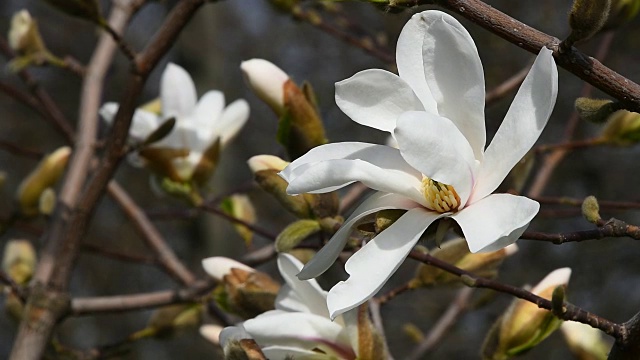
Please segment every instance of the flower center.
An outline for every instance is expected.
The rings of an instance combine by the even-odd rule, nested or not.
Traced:
[[[427,204],[427,208],[436,212],[443,213],[457,210],[460,204],[460,199],[453,186],[437,182],[423,175],[422,186],[423,194]]]

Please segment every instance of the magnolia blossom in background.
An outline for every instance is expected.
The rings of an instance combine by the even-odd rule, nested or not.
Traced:
[[[278,116],[282,116],[285,111],[285,103],[284,86],[290,79],[286,73],[274,64],[264,59],[250,59],[241,63],[241,69],[248,85],[253,89],[257,96],[271,107]]]
[[[176,122],[172,131],[163,139],[150,145],[149,148],[158,149],[187,150],[189,154],[182,156],[172,155],[170,161],[171,166],[168,172],[162,175],[170,177],[173,181],[190,181],[199,164],[203,161],[203,156],[219,139],[221,148],[238,133],[249,117],[249,106],[245,100],[239,99],[226,106],[223,92],[213,90],[205,93],[198,102],[195,86],[189,74],[180,66],[169,63],[162,76],[160,90],[161,110],[160,114],[142,109],[137,109],[134,115],[130,130],[130,136],[139,140],[144,140],[168,119],[175,118]],[[118,103],[105,103],[99,112],[108,123],[112,122],[118,110]]]
[[[331,240],[304,268],[298,276],[303,280],[318,276],[329,268],[346,244],[352,227],[360,218],[384,209],[406,209],[405,214],[351,257],[344,266],[350,278],[334,286],[328,294],[328,306],[333,317],[357,306],[374,295],[401,264],[427,227],[440,218],[453,218],[461,228],[472,252],[497,250],[516,241],[537,213],[540,204],[528,198],[507,194],[492,194],[512,168],[535,143],[547,122],[555,103],[557,92],[557,70],[550,50],[542,48],[491,143],[485,150],[484,100],[485,96],[483,69],[473,39],[457,20],[441,11],[426,11],[413,16],[403,29],[397,44],[397,62],[399,75],[376,69],[362,71],[336,85],[336,103],[351,119],[361,124],[391,133],[397,142],[398,149],[388,146],[354,142],[328,144],[315,148],[293,162],[280,174],[289,184],[287,191],[291,194],[329,192],[358,181],[378,191],[357,208]]]
[[[358,353],[358,333],[357,310],[350,311],[332,321],[329,317],[326,301],[327,292],[321,289],[315,280],[305,281],[297,280],[296,275],[304,266],[296,258],[288,254],[280,254],[277,261],[280,272],[285,281],[276,299],[275,310],[266,312],[237,326],[225,328],[219,335],[218,343],[224,348],[230,341],[245,338],[251,338],[255,340],[267,358],[273,360],[290,358],[301,359],[309,358],[318,359],[355,359]],[[219,267],[216,260],[204,259],[205,270],[215,277],[219,277],[232,264],[223,260]],[[216,329],[208,327],[201,330],[208,339],[215,341]]]

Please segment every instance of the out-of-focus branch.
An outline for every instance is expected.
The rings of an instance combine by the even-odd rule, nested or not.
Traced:
[[[417,360],[425,358],[425,355],[434,349],[441,340],[453,326],[462,314],[467,310],[469,299],[470,299],[474,289],[468,287],[460,289],[456,296],[450,305],[435,324],[431,328],[429,332],[424,338],[416,347],[407,358],[407,360]]]
[[[154,266],[159,265],[159,260],[155,257],[133,254],[117,250],[107,249],[97,245],[84,243],[82,246],[82,250],[86,252],[96,254],[105,257],[127,262],[131,262],[139,264],[148,265]]]
[[[215,287],[216,283],[212,278],[205,280],[194,280],[190,286],[177,290],[168,290],[141,294],[88,298],[75,298],[71,300],[71,315],[76,316],[80,316],[101,313],[107,313],[122,312],[152,308],[174,304],[181,303],[195,302],[203,295],[207,293]]]
[[[116,201],[125,213],[132,221],[136,229],[142,236],[145,242],[153,251],[156,255],[159,263],[165,271],[179,281],[184,285],[189,285],[195,281],[195,277],[182,263],[176,256],[172,249],[169,247],[158,230],[151,222],[144,213],[130,197],[124,189],[120,187],[117,183],[112,181],[108,186],[109,193]]]
[[[3,271],[0,271],[0,283],[1,283],[9,287],[9,288],[23,303],[27,301],[27,297],[24,289],[18,284],[7,274]]]
[[[485,106],[490,106],[501,99],[506,96],[517,88],[523,82],[531,67],[531,65],[527,65],[517,73],[513,75],[491,90],[486,92],[485,99]]]
[[[419,251],[413,250],[409,255],[409,257],[440,269],[462,278],[463,282],[470,287],[491,289],[502,293],[509,294],[532,303],[543,309],[552,310],[552,303],[551,301],[536,295],[524,289],[499,282],[495,280],[479,277],[471,273],[432,256]],[[622,325],[618,324],[592,313],[586,311],[570,303],[564,302],[563,306],[565,310],[562,314],[558,314],[562,319],[584,323],[601,330],[607,334],[617,339],[623,338],[626,334],[625,330]]]

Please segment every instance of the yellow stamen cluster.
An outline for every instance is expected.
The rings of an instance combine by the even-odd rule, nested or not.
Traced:
[[[455,211],[457,210],[460,204],[460,199],[453,186],[440,183],[424,176],[422,182],[422,190],[427,203],[427,208],[440,213]]]

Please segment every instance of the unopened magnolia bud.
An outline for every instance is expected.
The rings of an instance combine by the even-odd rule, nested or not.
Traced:
[[[333,192],[317,194],[310,194],[306,193],[301,195],[305,200],[308,204],[311,211],[313,217],[317,219],[321,219],[327,217],[333,217],[337,215],[339,211],[339,198],[337,192]]]
[[[216,290],[216,300],[222,308],[239,315],[244,318],[251,318],[274,308],[274,304],[280,285],[273,280],[266,274],[257,271],[247,266],[230,259],[218,257],[203,259],[203,266],[209,275],[221,281],[221,285]]]
[[[217,166],[222,148],[221,138],[217,138],[205,151],[202,155],[200,160],[191,174],[189,179],[189,174],[183,174],[181,178],[191,180],[198,185],[201,186],[205,185],[206,183],[213,174]],[[186,171],[191,171],[190,169]]]
[[[465,238],[459,238],[445,242],[440,248],[434,250],[431,255],[446,262],[454,265],[479,277],[491,278],[497,276],[498,268],[501,265],[505,258],[512,255],[518,251],[517,245],[513,244],[497,251],[484,253],[470,253]],[[411,288],[419,287],[438,285],[453,283],[458,283],[461,278],[429,265],[421,264],[416,271],[416,277],[410,283]]]
[[[601,330],[594,328],[589,325],[577,322],[569,321],[565,321],[560,328],[571,351],[578,360],[605,360],[611,347],[603,337]]]
[[[278,172],[282,171],[285,167],[289,165],[290,163],[276,156],[270,155],[257,155],[250,158],[247,162],[249,167],[254,174],[260,171],[265,170],[274,170]]]
[[[25,311],[25,306],[22,300],[12,292],[6,292],[4,300],[4,310],[12,319],[18,323],[23,319],[24,309]]]
[[[640,141],[640,114],[623,110],[621,110],[610,116],[605,127],[602,132],[601,137],[602,140],[622,146],[626,146],[634,144]]]
[[[357,314],[358,357],[360,359],[384,360],[389,358],[385,344],[383,339],[371,321],[369,314],[368,307],[366,303],[358,307]],[[356,314],[350,314],[349,316],[353,316]]]
[[[599,212],[599,205],[597,199],[593,196],[589,196],[585,198],[582,204],[582,213],[586,220],[596,225],[601,218]]]
[[[610,100],[592,99],[584,97],[576,98],[575,105],[576,110],[581,118],[587,121],[595,123],[604,123],[612,114],[620,109],[620,104]]]
[[[148,337],[161,337],[172,336],[178,331],[200,325],[202,318],[203,308],[203,304],[176,304],[159,308],[153,312],[149,320],[146,328],[131,335],[131,339],[138,339]]]
[[[572,31],[566,41],[570,44],[588,39],[601,29],[607,20],[609,14],[610,4],[610,0],[574,0],[572,8],[569,15],[569,24]]]
[[[234,340],[230,341],[225,345],[224,350],[226,360],[267,360],[266,356],[262,352],[262,351],[256,342],[252,339],[242,339],[238,340]]]
[[[310,207],[304,195],[298,195],[296,196],[288,195],[286,191],[288,183],[278,175],[279,170],[262,170],[254,173],[254,179],[262,189],[266,191],[276,198],[284,208],[299,218],[312,218],[312,213]]]
[[[321,227],[318,221],[315,220],[301,219],[290,224],[278,235],[275,241],[275,247],[277,252],[288,252],[294,248],[308,237],[320,231]]]
[[[250,87],[259,98],[269,105],[278,116],[282,116],[285,112],[284,84],[289,80],[289,76],[277,66],[267,60],[261,59],[252,59],[241,62],[241,68],[247,82]]]
[[[286,110],[285,114],[280,117],[278,128],[278,140],[285,148],[291,159],[298,158],[313,148],[326,143],[327,141],[323,124],[315,106],[307,98],[304,92],[292,81],[287,81],[284,86],[284,97]]]
[[[256,216],[255,209],[248,196],[240,194],[234,194],[224,200],[221,204],[223,211],[235,218],[243,221],[249,224],[254,224],[256,220]],[[247,226],[238,223],[234,223],[234,227],[243,239],[246,245],[250,247],[253,233]]]
[[[72,150],[70,147],[62,147],[45,157],[31,173],[28,177],[23,180],[18,189],[17,194],[17,199],[20,209],[23,214],[28,216],[37,215],[39,208],[40,197],[46,189],[54,186],[63,173]]]
[[[27,10],[21,10],[13,15],[8,36],[9,45],[14,51],[20,55],[34,54],[40,52],[47,51],[43,41],[40,35],[36,21],[32,18]]]
[[[231,273],[231,270],[234,268],[246,271],[247,272],[255,272],[256,270],[244,264],[232,259],[224,257],[210,257],[202,260],[202,264],[204,269],[210,276],[219,281],[222,281],[225,276]]]
[[[489,359],[505,359],[525,352],[534,347],[560,327],[562,321],[553,315],[549,310],[539,308],[536,304],[517,298],[512,304],[490,333],[483,350],[483,355]],[[559,286],[567,286],[572,270],[566,267],[552,272],[539,283],[531,292],[546,299],[550,300],[555,289]]]
[[[206,339],[212,343],[218,345],[220,345],[220,333],[222,332],[223,328],[222,326],[216,325],[206,324],[208,325],[202,325],[199,329],[200,334]]]
[[[3,271],[8,274],[11,279],[18,284],[22,285],[28,283],[32,276],[37,262],[36,253],[31,243],[26,240],[12,240],[7,242],[4,249],[2,265]]]

